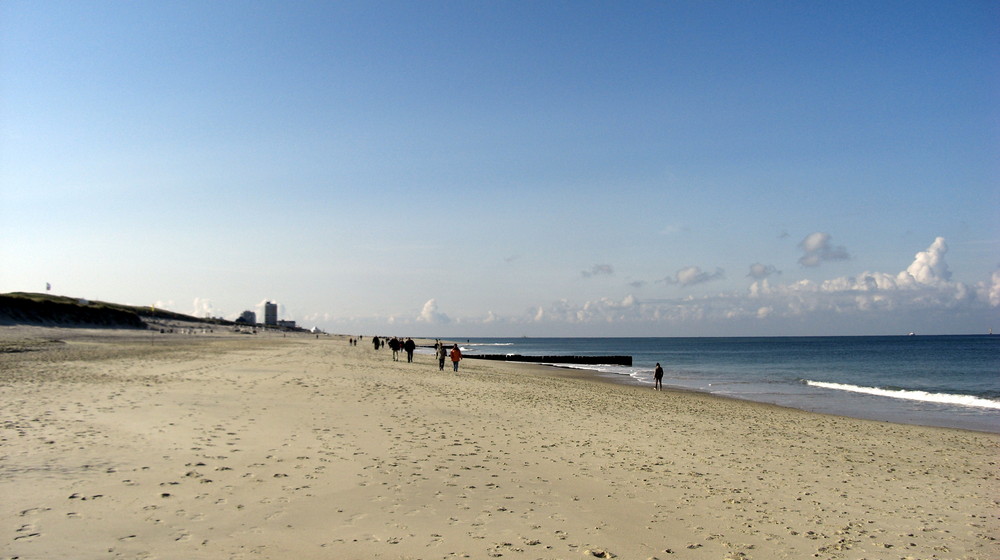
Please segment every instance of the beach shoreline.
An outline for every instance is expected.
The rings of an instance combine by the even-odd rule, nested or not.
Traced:
[[[6,558],[484,558],[764,558],[1000,558],[997,505],[1000,435],[853,419],[686,391],[655,391],[593,376],[588,371],[464,359],[458,373],[439,371],[432,357],[418,354],[414,363],[393,362],[388,351],[346,344],[347,337],[306,335],[164,334],[148,332],[0,327],[0,381],[4,396],[2,507],[9,529],[2,541]]]
[[[537,356],[566,354],[583,356],[632,354],[634,366],[565,363],[553,357],[546,365],[586,370],[594,376],[628,384],[650,387],[654,385],[652,372],[657,362],[664,362],[663,386],[755,402],[761,402],[819,413],[890,422],[1000,433],[1000,403],[996,399],[996,347],[987,336],[905,337],[862,337],[612,338],[486,339],[470,340],[471,351],[501,349],[510,353],[526,353]]]

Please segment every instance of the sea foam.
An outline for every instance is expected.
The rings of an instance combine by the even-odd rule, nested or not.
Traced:
[[[985,408],[1000,410],[1000,402],[969,395],[941,393],[932,393],[924,391],[886,389],[875,387],[870,387],[806,380],[806,385],[822,388],[868,394],[878,396],[943,404]]]

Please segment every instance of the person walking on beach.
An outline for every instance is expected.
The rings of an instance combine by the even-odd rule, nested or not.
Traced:
[[[662,390],[662,384],[663,370],[660,364],[656,363],[654,374],[655,385],[654,390]]]
[[[444,344],[440,342],[436,346],[436,356],[438,360],[439,364],[439,371],[443,371],[443,370],[448,352]]]
[[[459,363],[462,358],[462,355],[458,345],[456,343],[452,349],[450,353],[451,360],[453,364],[453,371],[457,372],[459,367]]]
[[[389,346],[392,352],[393,361],[398,361],[398,355],[401,345],[399,340],[397,337],[393,337],[393,338],[389,340]]]
[[[412,339],[408,337],[403,345],[404,350],[406,351],[408,364],[413,362],[413,355],[416,347],[415,343]]]
[[[378,336],[374,336],[376,337],[373,337],[373,345],[375,351],[379,350],[380,346],[380,341]]]

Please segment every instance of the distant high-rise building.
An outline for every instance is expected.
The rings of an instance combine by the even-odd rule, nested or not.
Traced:
[[[265,316],[264,325],[277,326],[278,322],[278,308],[277,304],[267,301],[264,306],[264,314]]]
[[[244,323],[251,325],[256,325],[256,312],[247,310],[242,313],[238,321]]]

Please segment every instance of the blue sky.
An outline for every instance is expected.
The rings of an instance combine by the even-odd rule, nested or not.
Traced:
[[[989,2],[36,2],[0,2],[0,291],[43,291],[50,281],[53,293],[233,318],[267,300],[278,301],[282,317],[334,332],[440,336],[715,335],[978,333],[1000,325],[1000,6]]]

